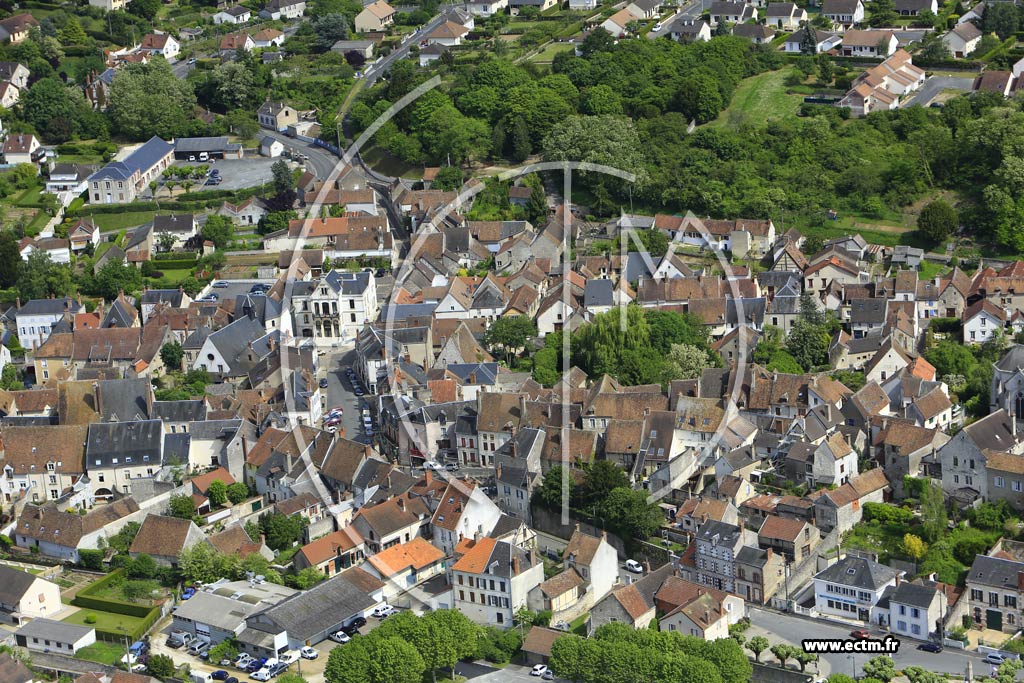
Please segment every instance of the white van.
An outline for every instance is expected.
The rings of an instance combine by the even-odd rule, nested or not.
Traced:
[[[201,152],[199,155],[199,161],[201,162],[205,162],[209,160],[209,154],[206,152]]]

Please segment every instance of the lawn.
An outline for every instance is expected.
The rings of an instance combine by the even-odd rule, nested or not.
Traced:
[[[78,651],[75,656],[78,658],[113,666],[117,665],[121,659],[125,654],[125,649],[123,645],[102,641],[98,641],[93,644],[83,648]]]
[[[540,52],[530,57],[528,61],[535,63],[551,63],[557,54],[570,50],[573,46],[569,44],[556,42],[548,45]]]
[[[129,228],[133,228],[144,224],[152,220],[155,214],[155,211],[139,211],[135,212],[111,213],[95,214],[92,217],[102,232],[111,232]]]
[[[376,171],[384,174],[413,180],[422,178],[423,167],[419,166],[412,166],[397,158],[380,148],[376,144],[372,144],[363,150],[361,155],[365,163]]]
[[[801,96],[788,94],[784,81],[788,70],[783,69],[764,73],[743,80],[737,87],[730,104],[711,125],[727,125],[735,128],[745,123],[762,124],[772,118],[795,115],[803,101]]]
[[[192,269],[165,269],[159,268],[159,261],[155,261],[156,266],[159,271],[163,273],[163,278],[169,281],[170,284],[174,285],[187,278],[192,276]]]
[[[42,192],[45,186],[40,185],[36,185],[25,190],[17,198],[14,202],[15,205],[21,207],[35,207],[39,206],[40,198]]]
[[[63,619],[62,622],[94,627],[112,633],[118,632],[121,628],[130,631],[139,625],[144,619],[135,617],[93,610],[82,609]],[[97,621],[93,624],[86,624],[85,620],[88,615],[95,615]]]

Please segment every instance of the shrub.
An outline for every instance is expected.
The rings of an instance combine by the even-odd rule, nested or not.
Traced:
[[[97,621],[97,616],[92,613],[85,615],[84,622],[87,624],[95,624]]]
[[[867,521],[872,521],[876,520],[884,524],[892,524],[902,526],[910,525],[914,518],[913,512],[909,509],[896,507],[888,504],[880,503],[864,503],[864,516]]]

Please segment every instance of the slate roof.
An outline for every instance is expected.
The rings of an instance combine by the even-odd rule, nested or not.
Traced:
[[[890,603],[894,603],[904,604],[926,609],[930,606],[937,591],[935,586],[927,586],[916,583],[908,582],[901,582],[895,589],[890,597]]]
[[[896,578],[899,572],[889,567],[865,558],[849,555],[836,563],[815,575],[813,578],[844,586],[873,591],[879,589]]]
[[[14,568],[7,565],[0,565],[0,603],[14,605],[20,602],[37,578],[35,575]]]
[[[172,153],[174,148],[172,144],[154,136],[122,161],[111,162],[91,176],[88,180],[118,180],[123,181],[130,180],[136,172],[143,173],[154,166],[168,154]]]
[[[1021,575],[1024,570],[1024,563],[1008,559],[977,554],[968,573],[966,581],[968,585],[990,586],[999,588],[1008,587],[1019,588],[1023,583]]]
[[[17,630],[16,635],[30,638],[34,637],[51,640],[61,643],[75,643],[94,631],[93,627],[64,622],[43,618],[35,618]],[[9,683],[8,679],[0,678],[5,683]]]
[[[333,577],[270,608],[260,614],[288,632],[289,638],[296,641],[308,640],[365,612],[379,603],[369,596],[363,586],[358,586],[348,576],[354,569]]]
[[[595,307],[612,306],[614,303],[613,295],[614,289],[612,281],[608,279],[591,279],[586,282],[584,293],[584,307]]]
[[[89,426],[89,430],[86,451],[86,465],[88,470],[95,468],[112,468],[128,465],[139,465],[150,462],[156,470],[161,464],[163,425],[161,420],[151,419],[138,421],[109,423],[94,423]]]

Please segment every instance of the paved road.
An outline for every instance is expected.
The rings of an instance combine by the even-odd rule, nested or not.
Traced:
[[[372,87],[380,77],[384,75],[395,62],[408,56],[411,47],[436,28],[442,24],[445,19],[444,10],[449,8],[443,7],[441,13],[437,15],[415,32],[406,37],[401,44],[390,53],[379,61],[364,70],[363,79],[366,89]]]
[[[183,167],[201,165],[206,165],[211,169],[219,169],[223,180],[218,186],[204,186],[204,189],[215,190],[239,190],[264,185],[269,185],[272,181],[272,174],[271,167],[278,160],[262,157],[246,157],[242,159],[221,159],[202,162],[174,161],[175,165]],[[192,189],[196,191],[199,187],[198,182]],[[180,193],[180,189],[175,190]]]
[[[771,643],[785,642],[799,646],[802,640],[809,637],[847,639],[852,628],[841,625],[750,607],[749,614],[753,626],[746,636],[765,635]],[[910,666],[918,666],[934,672],[942,672],[962,675],[966,670],[968,662],[972,663],[975,675],[989,674],[990,668],[977,653],[948,648],[937,654],[916,650],[918,641],[902,638],[900,649],[893,658],[898,670]],[[862,666],[871,656],[864,654],[855,655],[853,660],[848,654],[822,655],[821,675],[835,672],[853,675],[854,665],[858,676],[863,676]],[[871,627],[872,637],[884,638],[885,632]],[[768,653],[761,653],[762,660],[773,657]]]
[[[340,405],[343,409],[342,423],[345,429],[345,437],[363,443],[367,443],[371,440],[365,434],[359,408],[364,401],[352,393],[352,386],[345,374],[344,369],[351,366],[355,359],[355,350],[347,350],[340,352],[329,353],[321,358],[321,373],[327,377],[328,383],[324,405],[325,411]]]
[[[340,159],[326,149],[288,136],[283,133],[262,129],[259,134],[269,136],[283,143],[286,148],[299,150],[308,157],[307,168],[316,175],[318,179],[325,179],[338,164]]]
[[[931,76],[924,84],[904,106],[917,104],[921,106],[928,106],[935,97],[945,90],[958,90],[966,92],[971,91],[975,76]]]

